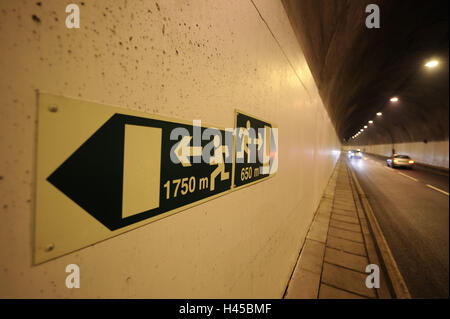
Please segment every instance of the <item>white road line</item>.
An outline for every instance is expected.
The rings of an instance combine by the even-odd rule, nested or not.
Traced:
[[[442,190],[438,188],[428,184],[426,186],[442,193],[448,196],[449,196],[449,193]]]
[[[412,177],[406,174],[404,174],[400,172],[398,174],[402,175],[403,176],[407,177],[417,182],[419,180],[417,179]]]

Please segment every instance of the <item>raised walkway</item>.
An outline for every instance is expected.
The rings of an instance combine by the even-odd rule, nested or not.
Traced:
[[[336,299],[385,298],[408,298],[409,294],[406,287],[387,246],[385,247],[384,237],[376,224],[362,190],[354,175],[348,168],[345,158],[341,156],[331,177],[315,215],[291,277],[284,298],[291,299],[302,299],[331,298]],[[380,288],[368,288],[365,281],[372,271],[366,268],[370,263],[378,266],[380,273]]]

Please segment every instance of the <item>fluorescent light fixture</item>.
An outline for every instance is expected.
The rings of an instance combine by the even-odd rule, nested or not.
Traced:
[[[380,112],[376,113],[377,116],[381,116],[382,114],[382,112]]]
[[[365,124],[364,128],[368,128],[367,124],[366,126]]]
[[[398,102],[399,99],[397,97],[393,97],[389,100],[392,102]]]
[[[373,120],[371,120],[367,122],[370,124],[373,124]]]

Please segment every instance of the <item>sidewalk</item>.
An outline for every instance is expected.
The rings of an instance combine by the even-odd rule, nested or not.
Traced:
[[[311,299],[322,298],[350,299],[371,298],[391,298],[391,284],[381,263],[381,259],[377,252],[374,239],[350,174],[344,159],[341,157],[329,182],[315,215],[286,291],[285,298],[290,299],[307,298]],[[380,288],[368,289],[365,284],[368,274],[365,270],[368,264],[375,264],[379,266],[380,272]]]

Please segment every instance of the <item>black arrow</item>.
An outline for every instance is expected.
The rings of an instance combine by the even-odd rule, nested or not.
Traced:
[[[133,124],[147,126],[161,126],[161,121],[119,114],[115,114],[102,126],[47,178],[49,182],[109,229],[114,230],[158,214],[157,209],[150,210],[133,216],[122,218],[123,171],[124,147],[124,138],[125,124]]]
[[[215,190],[211,191],[208,186],[185,195],[176,197],[172,194],[169,200],[161,190],[165,182],[184,177],[196,176],[197,180],[204,177],[209,177],[216,167],[204,162],[184,168],[181,164],[172,163],[170,159],[170,148],[178,141],[170,139],[170,133],[174,128],[183,127],[192,135],[192,126],[184,124],[126,115],[116,113],[108,120],[67,159],[46,179],[50,183],[110,230],[115,230],[202,199],[231,189],[231,178],[225,181],[217,181]],[[159,201],[159,207],[122,218],[125,129],[125,124],[162,128],[160,180]],[[226,163],[226,171],[230,172],[232,164]],[[211,141],[202,140],[202,146]],[[220,133],[225,136],[225,130]],[[232,150],[232,144],[228,146]]]

